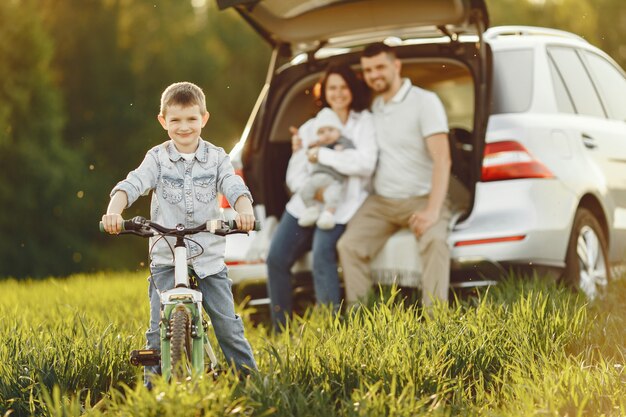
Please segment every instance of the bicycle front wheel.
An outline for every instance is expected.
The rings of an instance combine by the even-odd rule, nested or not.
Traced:
[[[170,342],[171,356],[171,364],[172,376],[176,379],[182,379],[191,374],[191,349],[192,345],[191,334],[191,323],[190,316],[186,308],[182,307],[175,309],[172,313],[170,320],[171,338]]]

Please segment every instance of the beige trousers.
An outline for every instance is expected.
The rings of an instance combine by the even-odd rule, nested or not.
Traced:
[[[426,208],[429,196],[415,197],[404,199],[390,199],[374,195],[370,195],[348,224],[345,232],[338,242],[338,250],[343,273],[347,303],[351,304],[365,298],[372,286],[369,263],[384,246],[388,238],[400,229],[408,226],[409,217],[416,211]],[[447,302],[450,276],[450,249],[447,242],[448,228],[451,215],[447,201],[440,215],[438,222],[425,232],[418,240],[419,253],[414,256],[421,256],[422,264],[422,300],[424,306],[430,306],[433,299],[439,299]]]

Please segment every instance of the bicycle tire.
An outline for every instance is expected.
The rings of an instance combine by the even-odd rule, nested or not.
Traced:
[[[170,320],[171,337],[170,341],[171,361],[171,374],[176,379],[181,379],[188,375],[187,368],[191,361],[191,338],[190,319],[189,314],[185,308],[177,308],[172,313]]]

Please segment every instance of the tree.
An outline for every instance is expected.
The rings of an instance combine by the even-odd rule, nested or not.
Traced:
[[[108,194],[112,187],[140,162],[149,148],[168,139],[156,119],[161,91],[170,83],[183,80],[195,82],[204,89],[211,118],[203,133],[206,139],[229,150],[242,129],[262,84],[270,51],[233,11],[220,12],[210,3],[194,2],[200,6],[194,7],[190,1],[158,0],[147,2],[140,0],[39,0],[41,15],[54,46],[53,68],[55,81],[61,91],[68,119],[62,134],[64,140],[85,157],[76,173],[83,198],[75,202],[82,212],[77,221],[83,239],[91,243],[81,249],[82,266],[87,270],[105,268],[110,266],[132,268],[146,259],[145,242],[135,239],[118,241],[99,235],[96,225],[108,202]],[[144,198],[123,214],[127,217],[147,213],[148,199]]]
[[[487,5],[489,12],[492,26],[501,25],[520,25],[541,26],[565,30],[580,35],[612,56],[622,67],[626,67],[626,47],[623,40],[626,36],[626,6],[623,0],[487,0]]]
[[[63,124],[59,93],[50,80],[51,45],[37,15],[35,1],[24,0],[0,2],[0,165],[3,169],[0,184],[0,205],[4,214],[0,217],[0,275],[33,276],[64,274],[73,269],[80,240],[71,224],[72,214],[68,207],[77,196],[72,172],[78,161],[78,155],[63,143],[60,135]]]
[[[626,3],[622,0],[597,0],[593,3],[597,9],[602,11],[598,16],[598,26],[596,31],[599,41],[598,45],[606,52],[612,56],[623,68],[626,68],[626,42],[623,40],[626,39]]]

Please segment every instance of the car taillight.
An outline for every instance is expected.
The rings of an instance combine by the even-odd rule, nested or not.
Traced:
[[[224,195],[220,194],[219,196],[220,202],[220,207],[223,209],[231,207],[228,201],[225,197]],[[235,172],[235,174],[239,176],[243,179],[243,171],[240,169],[236,169]]]
[[[513,141],[500,141],[486,144],[484,154],[481,178],[483,182],[528,178],[554,178],[553,174],[545,165],[535,158],[524,146],[517,142]]]
[[[220,194],[220,207],[223,209],[231,207],[224,195]]]
[[[232,266],[253,265],[264,264],[265,262],[264,260],[260,259],[256,260],[244,261],[227,261],[224,263],[228,266]]]

